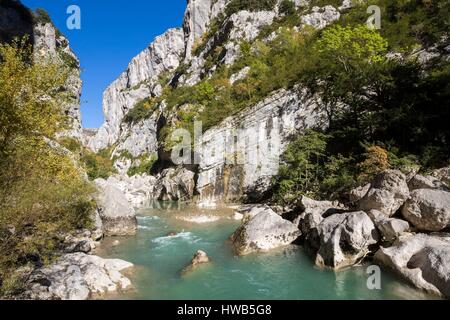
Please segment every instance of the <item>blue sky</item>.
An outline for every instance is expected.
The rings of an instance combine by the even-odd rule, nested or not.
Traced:
[[[43,8],[48,11],[55,24],[70,40],[71,46],[81,60],[83,87],[82,106],[83,126],[87,128],[97,128],[103,123],[102,102],[102,94],[105,88],[125,70],[130,60],[141,51],[157,36],[163,33],[169,28],[181,26],[184,12],[187,0],[130,0],[126,1],[112,0],[22,0],[23,4],[33,9]],[[68,6],[75,4],[81,8],[81,30],[67,30],[66,21],[68,17],[66,13]]]

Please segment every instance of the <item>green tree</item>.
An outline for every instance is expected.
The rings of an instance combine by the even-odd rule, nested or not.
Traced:
[[[323,100],[323,104],[331,127],[334,127],[336,121],[340,120],[358,129],[363,125],[366,112],[371,107],[372,95],[378,93],[378,86],[383,77],[384,69],[387,61],[386,56],[388,45],[387,41],[376,31],[370,29],[364,25],[353,27],[349,26],[344,27],[337,25],[324,30],[312,49],[316,54],[312,61],[312,70],[308,71],[311,76],[309,84],[314,93],[319,93]]]
[[[84,177],[75,156],[55,142],[56,133],[65,128],[66,119],[59,103],[67,96],[61,89],[67,81],[67,70],[63,66],[51,62],[31,63],[31,48],[22,44],[26,42],[16,42],[12,45],[0,44],[0,253],[0,296],[14,294],[20,287],[20,281],[15,281],[14,270],[18,267],[28,264],[39,264],[49,262],[64,245],[63,236],[78,229],[89,227],[93,204],[91,194],[94,190]]]

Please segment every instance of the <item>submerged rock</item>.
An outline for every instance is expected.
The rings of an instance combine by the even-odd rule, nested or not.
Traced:
[[[450,192],[427,189],[421,189],[412,192],[411,197],[406,203],[402,210],[403,216],[418,229],[422,231],[440,231],[450,226]]]
[[[55,263],[50,266],[34,271],[30,277],[28,283],[29,288],[26,293],[31,299],[42,300],[84,300],[120,290],[125,290],[131,287],[131,283],[129,279],[123,276],[121,272],[132,267],[132,264],[122,260],[113,259],[109,260],[94,256],[81,253],[69,254],[62,257]]]
[[[423,234],[419,234],[401,237],[392,247],[386,248],[382,248],[375,254],[375,261],[384,266],[391,268],[408,281],[418,288],[432,293],[442,295],[450,299],[450,242],[444,240],[444,238],[428,236]]]
[[[201,250],[198,250],[193,257],[190,264],[183,269],[181,273],[184,275],[196,270],[199,266],[210,263],[212,261],[211,260],[207,254],[207,253]]]
[[[371,186],[366,195],[358,202],[357,206],[359,210],[364,211],[377,210],[390,217],[394,215],[401,207],[409,197],[409,190],[406,177],[404,174],[397,170],[387,170],[377,176],[371,184]]]
[[[317,266],[324,267],[329,267],[333,269],[341,269],[353,265],[363,259],[370,251],[370,246],[378,243],[378,233],[372,221],[366,213],[362,212],[352,212],[354,213],[337,214],[329,217],[320,222],[314,231],[315,235],[308,238],[306,244],[311,252],[315,254],[315,261]]]
[[[301,233],[297,226],[283,218],[271,210],[267,210],[255,216],[238,229],[231,237],[235,250],[238,255],[246,255],[255,252],[264,251],[291,244],[299,237]]]

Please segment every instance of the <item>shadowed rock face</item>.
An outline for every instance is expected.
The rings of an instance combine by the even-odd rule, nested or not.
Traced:
[[[33,43],[34,32],[33,31],[34,26],[33,23],[33,16],[31,12],[24,6],[20,2],[9,0],[3,0],[0,4],[0,42],[10,42],[16,37],[20,38],[24,36],[29,36],[30,43]]]

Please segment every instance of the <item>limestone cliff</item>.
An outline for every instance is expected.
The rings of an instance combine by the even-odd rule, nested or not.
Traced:
[[[17,1],[7,0],[0,2],[0,42],[9,42],[16,38],[28,37],[28,40],[33,47],[35,62],[44,59],[51,59],[65,64],[70,70],[70,75],[64,89],[69,93],[69,100],[62,102],[62,106],[69,119],[69,126],[68,131],[62,134],[81,140],[82,136],[81,127],[81,122],[80,103],[82,84],[80,77],[80,64],[78,59],[70,47],[69,42],[55,27],[48,16],[39,16],[45,13],[34,13]]]
[[[245,7],[231,10],[229,6],[240,1],[224,0],[189,0],[186,8],[182,29],[172,29],[155,39],[153,43],[131,61],[126,71],[105,90],[103,105],[106,121],[95,136],[87,138],[87,144],[94,152],[113,146],[112,156],[116,159],[116,166],[123,175],[134,161],[129,159],[129,154],[135,159],[160,153],[156,175],[162,179],[166,175],[161,171],[174,166],[160,142],[161,132],[175,125],[178,121],[164,101],[160,100],[144,119],[132,122],[126,121],[126,116],[137,104],[145,99],[162,96],[164,86],[188,88],[211,76],[223,66],[232,66],[240,56],[242,39],[250,42],[257,38],[264,29],[272,26],[276,20],[282,17],[281,1],[273,1],[273,5],[267,5],[263,8]],[[201,142],[203,148],[199,165],[186,167],[193,172],[194,196],[201,203],[207,205],[219,202],[258,198],[270,187],[271,178],[278,172],[278,156],[284,149],[292,135],[313,126],[320,125],[321,115],[316,112],[317,99],[306,99],[300,87],[272,93],[269,97],[255,105],[229,117],[220,124],[204,132]],[[340,18],[340,11],[347,8],[348,0],[339,9],[332,6],[318,7],[310,6],[309,1],[293,0],[295,8],[302,13],[298,28],[307,25],[320,29]],[[225,157],[215,157],[216,152],[225,154],[236,139],[248,142],[235,145],[231,152],[236,155],[257,155],[258,162],[230,165]],[[231,84],[245,78],[249,70],[248,66],[229,78]],[[273,157],[259,149],[262,141],[262,149],[277,150]],[[278,36],[275,28],[265,41]],[[236,124],[241,134],[238,139],[235,135]],[[261,141],[255,141],[256,133],[265,133],[259,136]],[[160,194],[155,194],[154,198],[162,198]],[[120,156],[127,153],[127,159]],[[216,55],[212,62],[211,55]]]

